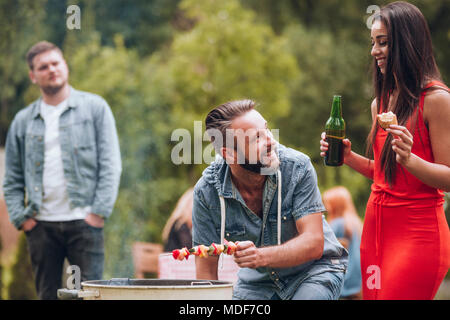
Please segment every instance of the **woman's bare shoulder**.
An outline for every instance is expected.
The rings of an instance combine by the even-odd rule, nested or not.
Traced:
[[[435,87],[430,89],[430,90],[425,97],[424,102],[424,117],[427,122],[435,120],[444,120],[450,118],[450,93],[444,89],[437,87]]]

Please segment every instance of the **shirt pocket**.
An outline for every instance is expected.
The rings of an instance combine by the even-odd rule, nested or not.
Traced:
[[[82,119],[72,124],[72,140],[75,148],[83,149],[84,148],[92,148],[96,145],[96,141],[95,128],[92,120],[88,119]]]
[[[231,242],[241,241],[245,240],[245,236],[246,230],[244,225],[240,224],[234,224],[229,226],[227,225],[225,229],[225,233],[224,236],[227,241],[233,241]],[[221,232],[221,228],[217,228],[216,230],[220,237]]]
[[[296,226],[296,222],[292,214],[292,209],[286,209],[282,208],[281,217],[281,242],[283,243],[293,238],[298,235],[297,227]],[[277,212],[272,213],[274,214],[269,215],[268,220],[269,226],[272,233],[275,244],[277,240],[278,226]]]
[[[91,179],[95,179],[97,174],[97,150],[95,128],[93,123],[91,119],[86,119],[72,124],[72,133],[73,151],[77,160],[78,167],[81,175],[87,177]]]

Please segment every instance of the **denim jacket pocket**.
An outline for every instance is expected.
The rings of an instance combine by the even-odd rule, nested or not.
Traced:
[[[296,226],[296,222],[292,214],[292,209],[282,209],[281,218],[281,241],[282,243],[287,241],[298,235],[297,227]],[[273,236],[272,242],[276,243],[277,239],[277,226],[278,228],[277,213],[269,215],[268,220],[269,226]]]
[[[81,119],[81,120],[73,123],[71,127],[72,131],[72,135],[74,146],[78,148],[87,148],[95,146],[96,143],[95,138],[95,129],[93,121],[89,119]]]
[[[95,129],[92,120],[83,120],[72,125],[72,134],[74,151],[75,157],[77,161],[77,167],[79,168],[80,172],[79,172],[83,178],[95,179],[97,174],[97,154],[95,134]]]
[[[245,234],[245,226],[243,225],[233,224],[235,225],[226,226],[225,230],[225,234],[224,236],[227,241],[234,241],[232,242],[239,241],[243,241]],[[215,230],[217,231],[217,232],[220,236],[221,229],[219,228]],[[207,245],[209,244],[204,244]]]

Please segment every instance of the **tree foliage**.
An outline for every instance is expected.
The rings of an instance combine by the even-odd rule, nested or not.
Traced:
[[[42,8],[44,0],[31,1],[23,0],[14,1],[6,0],[0,0],[0,145],[4,145],[9,124],[16,112],[22,108],[24,103],[23,96],[28,84],[28,77],[27,66],[25,62],[25,55],[28,49],[29,44],[39,40],[42,35],[40,22],[44,15]]]
[[[34,282],[32,269],[30,257],[28,249],[26,237],[23,233],[19,238],[19,242],[16,255],[16,261],[12,267],[12,279],[8,287],[8,298],[12,300],[33,300],[37,299],[36,291],[34,286]]]

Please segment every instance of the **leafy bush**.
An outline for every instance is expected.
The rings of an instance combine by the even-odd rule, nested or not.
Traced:
[[[25,234],[23,232],[20,236],[16,256],[16,261],[12,267],[12,279],[9,285],[8,289],[8,293],[9,299],[14,300],[33,300],[37,299],[37,295],[35,287],[34,280],[31,263],[29,252]]]

